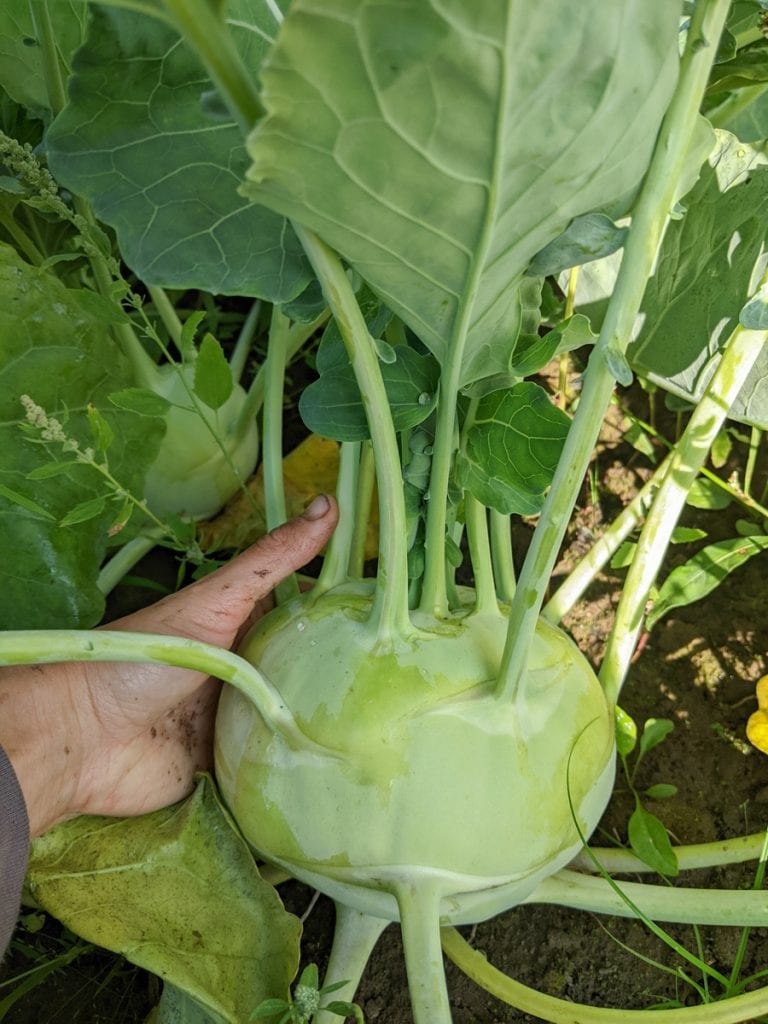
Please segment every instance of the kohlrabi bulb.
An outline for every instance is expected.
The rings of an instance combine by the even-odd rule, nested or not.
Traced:
[[[525,898],[543,878],[566,864],[580,848],[579,829],[585,836],[592,832],[610,796],[614,772],[614,714],[589,664],[566,634],[544,620],[539,622],[525,679],[515,703],[503,704],[492,693],[507,633],[505,616],[460,611],[440,623],[413,616],[419,632],[383,651],[367,623],[373,597],[368,584],[349,584],[315,599],[308,594],[267,616],[248,636],[241,651],[275,686],[306,736],[328,749],[328,756],[295,748],[275,734],[241,694],[228,686],[222,696],[216,728],[216,772],[222,794],[247,839],[264,857],[349,906],[390,919],[399,917],[392,884],[427,877],[440,880],[445,918],[458,922],[482,919]]]
[[[258,428],[254,417],[244,427],[239,427],[239,418],[246,396],[242,387],[235,385],[227,401],[215,411],[198,402],[200,412],[193,409],[188,390],[193,385],[194,367],[162,366],[159,370],[159,381],[152,389],[173,404],[166,414],[166,433],[157,456],[145,479],[145,497],[151,510],[158,515],[170,513],[204,519],[217,513],[255,469],[259,447]],[[234,472],[211,430],[219,437],[238,475]]]

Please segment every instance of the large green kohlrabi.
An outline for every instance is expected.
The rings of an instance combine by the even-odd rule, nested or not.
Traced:
[[[540,880],[567,863],[581,845],[575,819],[584,835],[592,831],[608,800],[613,779],[613,716],[595,675],[570,638],[544,620],[539,622],[522,700],[509,706],[493,698],[493,687],[507,632],[505,615],[457,612],[447,621],[417,621],[418,630],[389,650],[380,650],[368,624],[373,588],[361,582],[340,587],[316,599],[307,594],[270,614],[247,638],[241,651],[276,687],[307,737],[328,750],[328,756],[291,748],[238,692],[228,687],[222,697],[216,729],[216,767],[220,789],[246,837],[263,856],[347,905],[389,920],[399,918],[393,886],[413,879],[439,880],[445,918],[458,922],[482,919],[505,906],[524,900]]]
[[[247,394],[240,385],[234,385],[228,399],[216,410],[204,406],[198,401],[193,409],[190,396],[194,383],[194,366],[168,366],[159,367],[152,390],[172,404],[165,415],[166,433],[158,454],[145,479],[144,493],[149,507],[158,515],[170,513],[204,519],[216,514],[254,471],[259,452],[259,434],[255,418],[251,416],[243,423],[241,415]]]

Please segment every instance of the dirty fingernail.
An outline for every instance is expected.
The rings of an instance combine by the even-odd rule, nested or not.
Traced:
[[[316,497],[305,510],[303,514],[304,518],[311,520],[317,520],[325,516],[329,510],[330,506],[330,501],[326,495],[321,494]]]

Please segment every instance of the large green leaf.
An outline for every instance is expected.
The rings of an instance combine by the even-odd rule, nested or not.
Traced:
[[[281,216],[250,204],[236,192],[248,162],[239,128],[229,114],[220,111],[212,85],[195,57],[172,28],[162,22],[126,10],[95,9],[87,44],[76,55],[69,103],[48,132],[47,143],[51,169],[64,185],[89,199],[99,217],[115,228],[125,262],[148,283],[171,287],[200,288],[214,293],[251,295],[282,303],[296,297],[309,281],[308,267],[295,237]],[[256,72],[276,24],[269,5],[257,0],[233,0],[228,9],[235,39],[248,66]]]
[[[30,10],[30,0],[4,0],[0,6],[0,87],[16,102],[39,114],[49,109],[49,100],[43,72],[42,53]],[[83,40],[87,23],[88,5],[86,0],[56,0],[49,8],[60,57],[68,67],[73,53]]]
[[[322,372],[319,378],[304,389],[299,402],[299,412],[305,424],[312,432],[341,441],[355,441],[369,439],[370,433],[364,405],[351,364],[347,360],[345,364],[333,366]],[[411,428],[422,422],[431,414],[437,401],[438,379],[438,368],[431,354],[422,355],[404,345],[392,349],[394,360],[380,365],[395,428],[399,431]]]
[[[768,217],[768,159],[762,146],[746,145],[727,132],[718,132],[718,143],[695,186],[684,199],[685,215],[668,226],[654,276],[649,283],[642,307],[642,325],[627,354],[633,367],[659,385],[686,399],[698,402],[720,358],[721,348],[738,322],[740,311],[754,290],[765,261],[766,221]],[[768,351],[762,351],[730,413],[731,417],[766,428],[768,424]]]
[[[508,370],[507,358],[521,319],[516,284],[530,260],[577,216],[626,198],[642,178],[676,74],[680,4],[671,0],[562,0],[532,4],[450,0],[438,5],[422,0],[295,0],[262,70],[263,102],[269,114],[251,135],[248,195],[314,229],[349,261],[443,362],[451,345],[464,343],[462,383]]]
[[[459,481],[482,503],[503,513],[536,514],[541,510],[545,492],[551,482],[570,424],[570,418],[551,403],[547,394],[541,387],[530,382],[520,382],[507,390],[493,392],[479,401],[473,424],[467,432],[465,446],[459,458]]]
[[[275,890],[261,878],[249,849],[230,824],[209,780],[202,776],[193,795],[183,803],[134,819],[76,818],[53,829],[34,843],[27,881],[36,901],[80,936],[125,956],[132,962],[161,976],[204,1008],[215,1019],[231,1024],[245,1024],[255,1006],[265,998],[285,995],[298,963],[300,922],[285,911]]]
[[[107,327],[89,313],[76,292],[69,290],[52,274],[29,267],[8,246],[0,245],[0,499],[0,628],[88,627],[100,621],[105,604],[95,582],[107,542],[107,531],[118,510],[114,503],[105,503],[93,518],[68,527],[57,525],[66,515],[105,494],[104,482],[91,467],[74,464],[59,444],[37,445],[19,429],[25,417],[20,396],[27,394],[51,415],[66,421],[65,430],[85,447],[94,443],[86,409],[90,401],[107,417],[115,436],[108,450],[110,469],[125,487],[141,497],[144,474],[157,452],[163,429],[161,420],[113,408],[106,396],[132,383],[131,370],[110,337]],[[28,479],[56,465],[56,476]]]

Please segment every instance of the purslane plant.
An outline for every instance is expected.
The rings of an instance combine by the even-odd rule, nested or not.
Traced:
[[[440,926],[478,921],[524,901],[553,900],[601,909],[625,907],[601,879],[575,879],[564,869],[594,828],[610,795],[614,770],[614,710],[656,572],[684,498],[718,430],[761,356],[766,330],[764,266],[754,256],[704,395],[658,484],[599,679],[582,654],[554,622],[566,609],[556,602],[541,614],[546,587],[615,382],[629,382],[632,339],[671,215],[685,219],[686,198],[714,141],[698,118],[730,2],[699,0],[691,13],[668,0],[576,3],[396,3],[392,9],[369,0],[294,0],[256,76],[218,13],[203,0],[164,0],[162,13],[197,55],[247,141],[251,164],[241,191],[298,238],[333,317],[317,348],[318,381],[306,390],[300,407],[309,425],[341,441],[340,525],[314,590],[290,594],[245,640],[239,658],[186,642],[108,634],[9,634],[0,639],[1,660],[146,659],[206,668],[235,684],[222,697],[216,732],[216,773],[221,796],[257,853],[331,896],[338,903],[337,935],[326,982],[349,1001],[373,944],[389,921],[400,921],[416,1024],[447,1024],[452,1017],[442,969]],[[609,253],[623,245],[621,264],[586,371],[573,422],[528,378],[559,352],[585,340],[576,317],[541,333],[542,276]],[[267,466],[270,518],[280,518],[277,423],[290,309],[274,307],[268,362]],[[98,193],[61,125],[91,124],[75,100],[98,61],[99,39],[81,60],[71,109],[52,131],[52,156],[61,181]],[[381,514],[376,578],[362,578],[355,544],[370,440]],[[664,889],[663,913],[683,920],[729,922],[751,912],[732,893],[702,906]],[[132,25],[127,63],[133,66],[142,37],[176,69],[176,45],[155,40],[143,14],[101,11],[99,25],[118,35]],[[518,579],[512,568],[509,515],[540,516]],[[725,1005],[711,1020],[745,1020],[768,1007],[764,993]],[[232,3],[230,21],[267,36],[264,10]],[[632,903],[653,918],[660,913],[658,894],[632,891]],[[465,535],[475,587],[455,582]],[[562,1006],[545,1005],[550,1020],[565,1019]],[[628,215],[629,233],[612,221]]]

